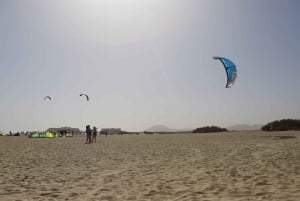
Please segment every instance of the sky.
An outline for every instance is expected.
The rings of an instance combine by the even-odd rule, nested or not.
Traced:
[[[264,124],[274,120],[286,118],[300,119],[300,39],[300,1],[296,0],[139,0],[25,0],[0,0],[0,93],[0,131],[13,131],[44,130],[50,127],[70,126],[84,129],[87,124],[101,128],[114,127],[129,131],[142,131],[154,125],[162,124],[172,128],[194,128],[210,125],[225,127],[237,124]],[[220,62],[212,59],[213,56],[221,56],[231,59],[237,66],[238,76],[234,86],[226,89],[226,74]],[[89,94],[90,102],[78,95],[82,93]],[[53,100],[42,100],[46,96],[51,96]]]

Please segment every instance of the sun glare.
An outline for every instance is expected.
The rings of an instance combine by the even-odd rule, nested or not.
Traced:
[[[80,1],[68,6],[69,10],[71,6],[71,15],[76,16],[76,19],[73,24],[82,32],[86,30],[93,30],[93,32],[87,31],[83,34],[87,34],[98,41],[114,43],[144,40],[150,37],[152,38],[178,27],[182,20],[180,13],[180,5],[175,1],[171,4],[164,1],[156,0],[113,0],[101,1],[95,0],[93,1]]]

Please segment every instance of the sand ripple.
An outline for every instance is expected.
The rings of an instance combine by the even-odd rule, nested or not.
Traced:
[[[186,201],[201,200],[205,201],[218,200],[242,201],[257,200],[273,200],[296,201],[300,200],[300,132],[265,133],[261,132],[234,132],[234,133],[191,135],[144,135],[99,137],[97,144],[85,145],[83,137],[47,139],[29,139],[25,137],[0,137],[0,201],[36,200],[45,201],[57,200],[118,201]],[[273,135],[280,136],[298,136],[295,138],[284,138],[264,137]]]

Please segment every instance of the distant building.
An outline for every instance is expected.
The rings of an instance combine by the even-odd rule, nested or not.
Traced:
[[[102,128],[100,132],[100,134],[109,134],[107,135],[116,134],[122,134],[122,132],[121,128]]]
[[[63,136],[70,137],[74,135],[78,135],[81,134],[81,130],[78,128],[64,127],[60,127],[62,128],[49,128],[45,131],[47,132],[47,131],[52,133],[59,134],[61,136]]]

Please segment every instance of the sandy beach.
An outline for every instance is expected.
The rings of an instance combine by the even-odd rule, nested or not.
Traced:
[[[218,201],[255,201],[259,200],[286,201],[300,201],[300,132],[288,132],[237,132],[202,134],[148,135],[98,136],[96,144],[84,144],[85,138],[81,137],[46,139],[30,139],[26,137],[0,137],[0,201],[47,200],[126,201]],[[295,138],[282,138],[278,136],[295,136]]]

